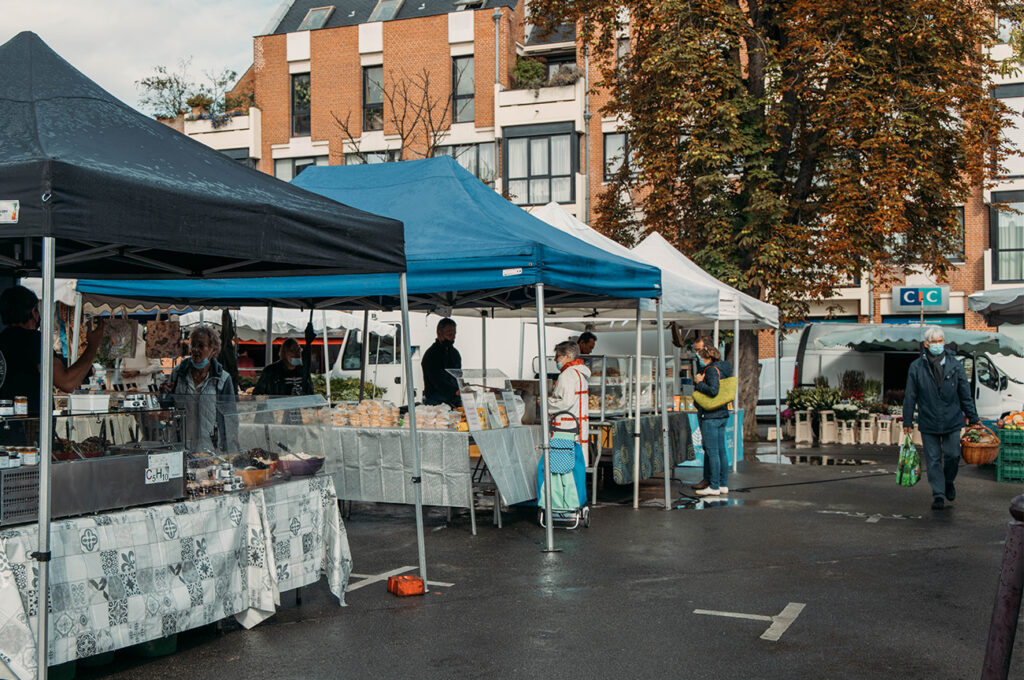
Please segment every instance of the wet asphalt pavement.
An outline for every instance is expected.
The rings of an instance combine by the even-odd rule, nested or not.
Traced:
[[[112,665],[78,671],[78,678],[657,678],[978,678],[980,674],[1012,496],[1024,491],[1024,485],[996,483],[994,467],[961,466],[957,500],[942,511],[931,511],[927,481],[907,490],[895,484],[896,449],[786,450],[810,456],[833,453],[868,462],[856,465],[787,465],[746,460],[730,481],[730,499],[715,507],[661,511],[661,479],[642,486],[643,509],[633,511],[629,487],[602,490],[589,529],[555,532],[557,554],[543,553],[544,531],[536,525],[536,511],[507,511],[502,530],[491,525],[489,508],[478,511],[479,535],[470,536],[468,514],[457,514],[450,524],[441,509],[427,514],[428,578],[454,584],[415,598],[395,598],[378,582],[349,592],[347,608],[339,608],[323,582],[303,589],[301,607],[287,594],[282,611],[253,630],[204,628],[179,636],[178,654],[144,661],[119,652]],[[416,563],[415,527],[411,507],[356,504],[346,523],[356,574],[378,574]],[[800,611],[776,641],[761,638],[782,611]],[[1010,677],[1024,677],[1024,645],[1018,641]],[[698,614],[695,610],[730,612],[761,619]],[[696,482],[700,471],[681,468],[677,477]],[[685,485],[675,482],[672,496],[679,499]]]

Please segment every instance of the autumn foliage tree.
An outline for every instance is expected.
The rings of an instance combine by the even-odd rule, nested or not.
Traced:
[[[576,21],[593,57],[602,63],[602,84],[613,97],[603,114],[622,117],[633,161],[598,200],[599,228],[621,238],[654,229],[715,275],[750,294],[778,305],[789,320],[803,317],[811,300],[828,298],[851,277],[870,271],[881,280],[915,266],[941,275],[949,265],[946,255],[959,252],[961,235],[955,207],[966,202],[972,187],[996,177],[1008,152],[1000,130],[1009,124],[1009,111],[989,94],[991,76],[1007,65],[994,62],[986,50],[996,42],[995,16],[1019,19],[1017,6],[995,0],[787,0],[531,0],[531,21],[543,28]],[[756,359],[756,344],[752,336],[744,342],[745,356]],[[616,47],[628,24],[629,54]],[[639,210],[621,209],[624,196]]]

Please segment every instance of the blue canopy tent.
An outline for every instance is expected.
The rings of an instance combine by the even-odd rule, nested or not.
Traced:
[[[261,300],[274,305],[325,308],[402,310],[404,327],[408,328],[409,309],[436,311],[447,315],[454,307],[519,309],[530,306],[536,309],[539,347],[546,346],[544,318],[547,306],[596,304],[636,307],[639,299],[660,297],[661,273],[657,268],[608,253],[544,223],[501,197],[449,157],[414,161],[374,165],[309,167],[292,182],[300,187],[356,208],[371,207],[374,213],[404,221],[407,273],[397,275],[298,276],[285,280],[270,279],[179,281],[78,281],[79,292],[102,299],[156,299],[164,301],[233,305]],[[418,448],[408,332],[403,334],[414,465],[418,472]],[[543,442],[548,440],[546,383],[541,381]],[[550,497],[545,499],[547,547],[553,549]],[[417,486],[417,521],[421,550],[421,574],[426,577],[422,546],[422,517]],[[550,495],[548,459],[545,451],[545,487]]]

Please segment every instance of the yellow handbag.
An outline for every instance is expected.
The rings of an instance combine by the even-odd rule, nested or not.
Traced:
[[[735,399],[737,387],[737,378],[731,377],[722,379],[720,376],[718,393],[714,396],[709,396],[701,392],[695,390],[693,394],[694,402],[706,411],[716,410],[730,403]],[[719,369],[715,368],[716,372],[720,373]]]

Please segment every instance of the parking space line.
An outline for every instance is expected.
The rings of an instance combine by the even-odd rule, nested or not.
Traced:
[[[769,628],[760,636],[762,640],[773,641],[778,641],[807,605],[803,603],[796,603],[790,602],[777,616],[770,616],[713,610],[695,609],[693,614],[710,615],[732,618],[770,622]]]
[[[346,594],[371,584],[386,581],[389,577],[399,575],[407,572],[416,570],[417,566],[404,566],[393,570],[376,575],[358,574],[354,573],[350,574],[350,578],[363,579],[354,584],[350,584],[346,590]],[[435,581],[427,581],[427,586],[448,587],[453,587],[454,583]]]

